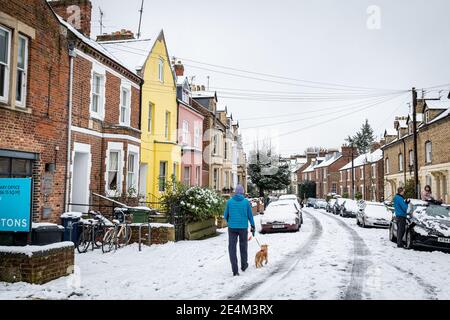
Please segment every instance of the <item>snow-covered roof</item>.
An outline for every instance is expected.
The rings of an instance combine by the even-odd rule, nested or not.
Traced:
[[[301,172],[306,173],[307,173],[315,171],[314,170],[315,164],[311,163],[306,169]]]
[[[450,115],[450,108],[449,108],[440,114],[435,118],[428,122],[427,125],[433,123]]]
[[[378,149],[376,150],[370,154],[370,160],[368,160],[372,163],[376,162],[382,159],[383,157],[383,153],[382,149]]]
[[[184,84],[187,79],[188,81],[188,77],[186,76],[177,76],[176,80],[176,84],[181,86],[182,85]]]
[[[440,100],[426,100],[426,102],[425,103],[427,108],[433,110],[444,110],[449,108],[450,106],[450,100],[444,99]]]
[[[58,15],[56,15],[62,25],[68,29],[71,32],[79,39],[86,44],[92,48],[96,50],[105,56],[126,68],[127,69],[131,72],[137,75],[135,69],[131,68],[128,67],[126,63],[118,59],[115,55],[110,52],[104,47],[98,43],[94,40],[87,37],[83,34],[74,28],[70,23],[66,22],[63,18]]]
[[[215,98],[216,96],[216,92],[214,91],[192,91],[192,97],[195,98]]]
[[[390,128],[392,129],[386,129],[385,132],[385,136],[397,136],[398,133],[396,129]]]
[[[353,164],[354,167],[358,167],[368,163],[373,163],[378,161],[383,158],[383,153],[381,149],[378,149],[373,152],[368,152],[359,156],[358,157],[354,159]],[[350,160],[350,162],[346,164],[346,165],[339,169],[340,171],[343,170],[351,169],[352,167],[352,163]]]
[[[127,40],[107,41],[103,41],[98,43],[107,50],[118,60],[124,65],[131,70],[136,73],[137,71],[142,69],[149,56],[154,45],[155,41],[158,38],[155,34],[155,38],[151,39],[136,40],[134,39]]]
[[[328,167],[328,166],[332,164],[340,158],[343,156],[341,155],[337,155],[339,156],[334,156],[329,159],[322,162],[315,167],[316,168]]]
[[[402,119],[397,120],[395,121],[398,122],[399,127],[402,128],[407,128],[406,120]]]

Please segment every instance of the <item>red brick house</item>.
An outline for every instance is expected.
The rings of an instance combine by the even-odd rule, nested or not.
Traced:
[[[33,221],[57,222],[64,209],[64,199],[67,147],[67,95],[69,83],[69,66],[68,43],[57,18],[45,0],[0,0],[0,151],[0,178],[21,177],[33,177],[33,203],[32,207]]]
[[[92,6],[90,0],[62,0],[49,2],[60,18],[60,24],[66,30],[68,39],[72,46],[71,54],[73,58],[73,87],[70,101],[72,111],[70,144],[71,148],[66,195],[67,202],[71,204],[66,210],[87,212],[90,204],[99,199],[91,197],[95,193],[127,201],[131,199],[136,200],[138,188],[141,135],[140,126],[140,94],[143,81],[134,71],[128,69],[102,46],[89,38]],[[73,19],[74,6],[78,7],[75,11],[80,13],[78,19]]]

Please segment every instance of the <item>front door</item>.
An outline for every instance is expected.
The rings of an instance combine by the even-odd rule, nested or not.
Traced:
[[[71,202],[71,211],[82,212],[89,212],[89,196],[90,192],[89,188],[90,178],[90,163],[91,159],[90,152],[80,151],[75,150],[73,156],[73,161]]]

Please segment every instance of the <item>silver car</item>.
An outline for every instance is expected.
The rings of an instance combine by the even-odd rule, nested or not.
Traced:
[[[359,209],[356,218],[357,225],[358,225],[364,228],[367,227],[390,228],[389,227],[392,216],[392,214],[388,207],[382,203],[374,202],[362,201],[358,203]]]

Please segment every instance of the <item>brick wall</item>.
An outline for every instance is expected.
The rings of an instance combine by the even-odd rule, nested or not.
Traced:
[[[29,39],[29,48],[26,103],[29,113],[6,109],[4,105],[0,104],[0,149],[38,153],[39,159],[33,166],[34,179],[34,220],[42,220],[42,212],[44,205],[50,207],[52,212],[47,221],[56,222],[63,209],[64,200],[67,132],[67,103],[69,59],[66,39],[60,32],[59,22],[53,14],[45,1],[39,0],[0,0],[1,11],[23,23],[35,29],[35,39]],[[52,192],[46,197],[42,194],[40,181],[45,169],[45,163],[56,163],[56,170],[53,176]]]
[[[26,282],[36,284],[42,284],[69,274],[72,272],[70,267],[74,265],[74,246],[68,246],[65,247],[46,250],[45,245],[42,251],[34,252],[31,256],[21,253],[14,253],[0,252],[0,281],[11,282]]]
[[[164,244],[168,242],[172,242],[175,241],[175,230],[173,226],[172,227],[157,225],[151,225],[151,244]],[[130,243],[139,243],[139,226],[135,225],[131,225],[132,233]],[[141,230],[141,243],[147,245],[148,245],[148,226],[143,226]]]

